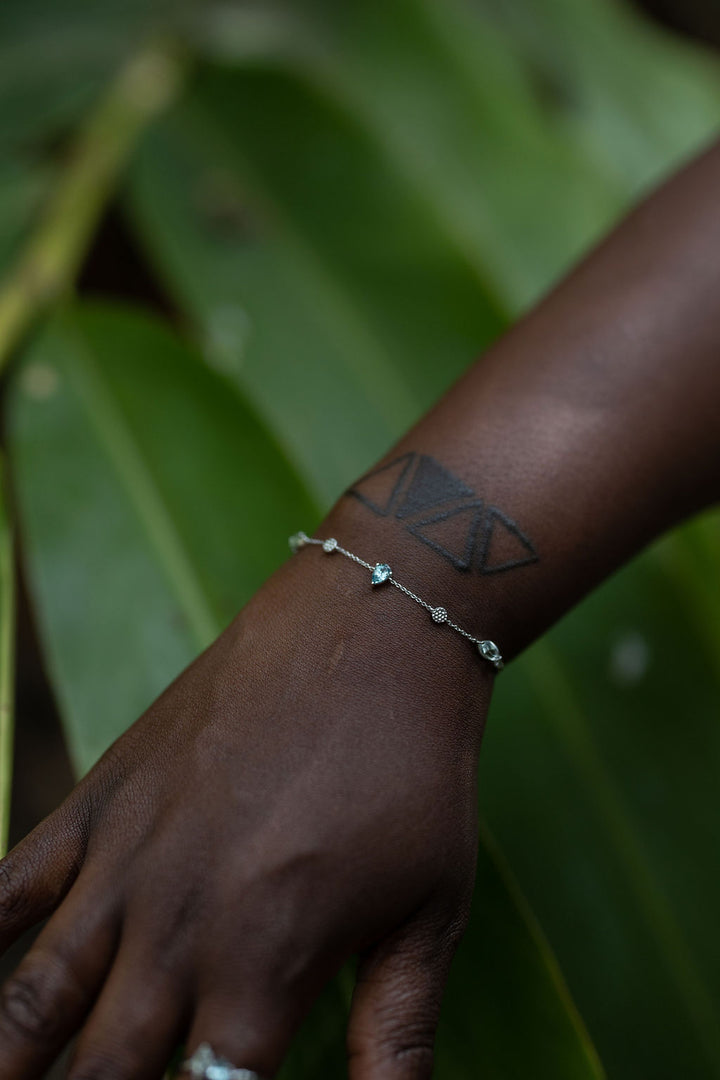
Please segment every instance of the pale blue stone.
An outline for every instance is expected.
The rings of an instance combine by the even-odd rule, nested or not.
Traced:
[[[192,1057],[185,1062],[183,1066],[184,1070],[189,1072],[191,1076],[197,1080],[203,1080],[207,1075],[207,1069],[213,1065],[216,1061],[216,1057],[211,1047],[208,1043],[201,1043],[196,1050]]]
[[[478,643],[478,650],[483,657],[495,666],[496,670],[501,670],[504,665],[500,652],[496,644],[489,640],[485,640]]]
[[[391,568],[388,564],[379,563],[376,564],[372,573],[372,584],[377,585],[386,581],[390,578],[392,573]]]
[[[206,1067],[205,1074],[206,1080],[233,1080],[233,1076],[235,1072],[234,1067],[221,1061],[217,1061]]]

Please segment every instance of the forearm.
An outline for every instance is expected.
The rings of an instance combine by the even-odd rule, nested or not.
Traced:
[[[433,602],[444,602],[470,631],[495,638],[507,656],[514,656],[603,578],[666,528],[719,497],[720,471],[720,146],[715,147],[650,197],[539,306],[493,347],[378,464],[399,463],[356,485],[332,510],[328,524],[358,545],[373,546],[366,556],[396,560],[395,573]]]

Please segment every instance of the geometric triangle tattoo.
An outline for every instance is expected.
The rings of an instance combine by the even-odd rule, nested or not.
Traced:
[[[483,500],[476,500],[462,506],[440,512],[407,525],[407,529],[424,543],[447,559],[459,570],[467,570],[471,567],[476,539],[483,513]],[[457,518],[461,515],[467,515],[467,522],[461,523],[459,528]]]
[[[378,515],[386,517],[391,515],[404,520],[406,529],[460,570],[468,570],[475,564],[481,574],[490,575],[534,563],[539,557],[534,545],[513,520],[495,506],[486,504],[469,486],[429,455],[411,451],[403,454],[360,478],[346,493],[357,499]],[[462,504],[441,510],[450,503]]]
[[[404,518],[451,501],[471,497],[476,493],[461,480],[428,455],[420,454],[417,466],[395,512],[396,518]]]
[[[480,574],[492,574],[515,568],[538,561],[539,556],[533,544],[514,522],[495,506],[489,506],[483,525],[482,533],[478,547],[478,557]]]
[[[413,461],[417,456],[415,452],[408,452],[362,477],[347,493],[358,499],[377,514],[385,516],[391,513]]]

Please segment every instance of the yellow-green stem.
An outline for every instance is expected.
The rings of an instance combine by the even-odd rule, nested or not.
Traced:
[[[39,313],[71,288],[101,215],[116,186],[117,179],[145,127],[162,111],[177,94],[181,81],[182,65],[175,53],[167,48],[156,46],[139,52],[121,71],[88,120],[37,227],[16,264],[0,287],[0,370],[8,360],[22,336]]]

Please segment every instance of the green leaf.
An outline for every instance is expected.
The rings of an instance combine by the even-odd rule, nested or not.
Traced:
[[[278,447],[225,380],[200,365],[194,352],[159,323],[138,313],[98,305],[79,310],[55,323],[31,346],[12,389],[9,416],[11,448],[31,588],[36,601],[45,651],[66,725],[72,757],[80,773],[89,767],[104,749],[224,625],[287,553],[287,535],[315,519],[318,513]]]
[[[148,138],[134,173],[132,208],[143,238],[180,299],[199,326],[210,360],[229,370],[272,427],[326,504],[373,461],[468,364],[475,350],[496,335],[502,323],[495,300],[457,244],[448,238],[361,126],[304,76],[259,70],[207,72],[190,99]]]
[[[15,574],[13,552],[13,532],[5,497],[4,461],[0,456],[0,857],[7,851],[12,780],[14,684],[15,613]]]
[[[479,1075],[490,1080],[509,1080],[530,1075],[551,1077],[555,1080],[602,1079],[604,1070],[561,974],[560,969],[535,918],[487,827],[482,825],[476,889],[469,925],[455,958],[443,1004],[437,1049],[437,1075],[458,1080],[475,1080]]]
[[[669,1075],[698,1078],[720,1075],[720,1028],[716,1006],[720,984],[713,943],[717,941],[716,913],[720,897],[718,861],[709,858],[720,824],[715,782],[720,758],[717,663],[699,641],[692,611],[679,599],[652,552],[618,574],[518,662],[499,683],[481,765],[482,805],[550,940],[612,1076]],[[529,844],[528,821],[533,821],[534,842]]]
[[[207,54],[238,65],[270,60],[278,67],[303,72],[364,123],[398,170],[504,303],[519,311],[542,293],[616,219],[627,203],[715,134],[720,103],[720,72],[716,58],[660,30],[626,4],[610,0],[444,0],[401,0],[391,5],[375,0],[344,6],[327,0],[274,3],[260,25],[252,5],[240,4],[202,22],[200,41]]]
[[[635,194],[655,181],[716,134],[720,101],[720,68],[717,57],[665,30],[642,15],[633,5],[612,0],[539,0],[513,0],[499,5],[489,0],[474,0],[476,8],[504,35],[529,70],[558,123],[576,144],[587,152],[596,169],[615,181],[620,191]]]
[[[306,63],[313,76],[360,118],[413,190],[509,311],[525,307],[546,288],[610,222],[622,206],[621,189],[598,169],[581,145],[569,138],[538,94],[536,82],[513,41],[465,0],[448,0],[440,6],[431,0],[403,0],[390,6],[379,0],[367,0],[351,9],[326,3],[308,5],[323,13],[315,32],[323,46]]]
[[[158,32],[158,26],[172,24],[171,16],[178,16],[183,5],[163,0],[5,0],[0,7],[0,154],[44,150],[49,140],[64,134],[83,117],[112,75],[147,36]]]

